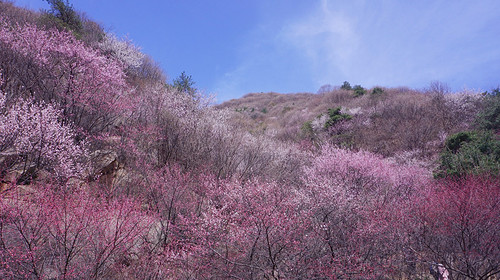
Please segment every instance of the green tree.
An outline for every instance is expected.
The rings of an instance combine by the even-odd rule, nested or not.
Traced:
[[[495,175],[499,173],[500,169],[500,138],[488,131],[481,131],[477,132],[459,132],[448,137],[446,141],[444,150],[441,154],[439,167],[435,174],[436,177],[456,176],[463,176],[469,174],[490,174]]]
[[[348,120],[352,119],[352,116],[348,114],[342,113],[341,112],[341,107],[336,107],[338,108],[332,108],[328,109],[328,114],[329,118],[325,123],[324,127],[327,129],[335,124],[340,121],[344,120]]]
[[[357,96],[361,96],[365,94],[366,94],[366,90],[360,85],[356,85],[353,87],[354,93],[354,94],[357,98]]]
[[[371,94],[374,95],[379,95],[384,93],[384,90],[383,89],[379,87],[375,87],[374,89],[373,87]]]
[[[487,92],[484,94],[486,95],[485,100],[485,106],[483,110],[479,113],[478,118],[478,123],[481,129],[500,131],[500,88],[496,88],[491,93]]]
[[[193,80],[191,75],[187,75],[184,70],[180,76],[173,81],[173,87],[180,91],[188,94],[193,95],[196,93],[196,89],[197,88],[193,87],[195,83]]]
[[[352,90],[352,88],[349,82],[345,81],[344,80],[343,86],[342,84],[341,89],[346,90]]]
[[[53,16],[60,25],[73,31],[79,34],[82,30],[82,24],[81,20],[79,16],[70,3],[66,0],[65,1],[61,0],[44,0],[52,7],[48,12],[49,15]]]

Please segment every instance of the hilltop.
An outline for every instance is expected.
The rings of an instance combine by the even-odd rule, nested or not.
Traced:
[[[446,137],[458,132],[474,129],[476,116],[483,106],[482,100],[484,96],[477,92],[467,91],[452,93],[442,83],[434,82],[427,90],[414,90],[407,88],[380,88],[366,89],[363,94],[358,94],[353,90],[343,89],[339,87],[315,94],[309,93],[289,94],[267,93],[257,93],[249,94],[239,99],[231,100],[218,105],[217,108],[229,109],[237,113],[235,119],[236,123],[254,133],[266,133],[281,141],[296,143],[307,142],[318,145],[328,143],[358,150],[367,150],[388,157],[408,155],[417,159],[436,160],[439,153],[443,148]],[[339,109],[337,120],[329,123],[329,111]],[[344,119],[340,118],[343,113]]]

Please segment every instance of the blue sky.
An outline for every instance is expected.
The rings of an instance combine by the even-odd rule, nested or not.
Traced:
[[[69,0],[75,9],[86,13],[88,17],[99,23],[108,31],[121,37],[126,36],[159,63],[171,81],[183,71],[192,76],[198,88],[209,94],[215,94],[219,102],[240,97],[249,92],[316,92],[323,84],[340,85],[345,81],[366,87],[381,86],[390,87],[405,86],[420,89],[437,80],[448,84],[453,90],[470,89],[488,90],[500,86],[500,0],[353,0],[349,1],[319,0],[141,0]],[[14,0],[16,5],[33,9],[48,8],[47,3],[41,0]]]

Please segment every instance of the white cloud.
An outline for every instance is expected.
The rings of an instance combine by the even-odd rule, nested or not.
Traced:
[[[389,0],[380,2],[359,0],[345,1],[321,0],[306,10],[293,16],[282,14],[276,15],[273,24],[262,22],[247,36],[247,42],[238,47],[240,51],[239,62],[218,81],[219,88],[225,88],[219,93],[242,95],[249,92],[268,91],[288,92],[315,91],[323,84],[341,84],[344,80],[367,87],[379,86],[407,86],[419,88],[425,87],[431,80],[441,80],[458,90],[464,84],[476,87],[476,81],[490,80],[499,69],[494,67],[500,59],[498,48],[498,27],[499,19],[494,8],[500,6],[491,0],[477,0],[480,2],[458,1],[453,4],[447,1],[405,1]]]
[[[311,65],[315,77],[316,83],[323,83],[327,81],[331,81],[338,74],[345,75],[349,70],[349,63],[355,55],[360,41],[355,31],[355,27],[352,18],[330,8],[327,1],[323,0],[318,8],[311,14],[284,28],[280,36],[284,42],[290,44],[299,50],[308,60]]]
[[[326,1],[316,2],[316,6],[305,13],[294,17],[287,15],[275,15],[281,18],[272,22],[259,22],[253,30],[246,36],[246,40],[239,48],[239,61],[235,67],[221,76],[215,84],[214,89],[220,100],[224,100],[231,95],[236,96],[251,92],[269,91],[288,92],[315,92],[322,83],[329,83],[343,72],[349,72],[350,62],[355,54],[359,40],[354,31],[354,27],[350,18],[333,10]]]

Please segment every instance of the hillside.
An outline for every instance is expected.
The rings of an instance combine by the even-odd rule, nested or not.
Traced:
[[[192,87],[191,77],[184,74],[170,83],[153,59],[140,52],[138,47],[107,32],[96,23],[74,10],[68,2],[53,0],[51,11],[33,12],[0,0],[0,279],[431,279],[431,273],[448,273],[451,279],[492,279],[500,274],[500,138],[500,90],[483,93],[467,92],[449,93],[443,85],[435,82],[425,92],[403,88],[326,88],[320,93],[281,94],[277,93],[253,94],[215,106],[211,100]]]
[[[443,148],[446,137],[460,131],[474,129],[476,116],[481,109],[483,96],[478,93],[468,91],[453,93],[443,90],[444,86],[436,81],[426,90],[419,91],[406,88],[379,88],[374,94],[374,89],[368,89],[364,95],[356,95],[354,91],[339,88],[316,94],[279,94],[275,93],[249,94],[240,99],[228,101],[217,107],[236,111],[235,123],[255,133],[267,132],[280,141],[300,143],[309,141],[317,145],[327,143],[359,150],[367,150],[388,157],[401,156],[405,154],[420,160],[432,161],[436,159]],[[329,110],[340,108],[339,114],[347,114],[348,118],[327,125]]]

